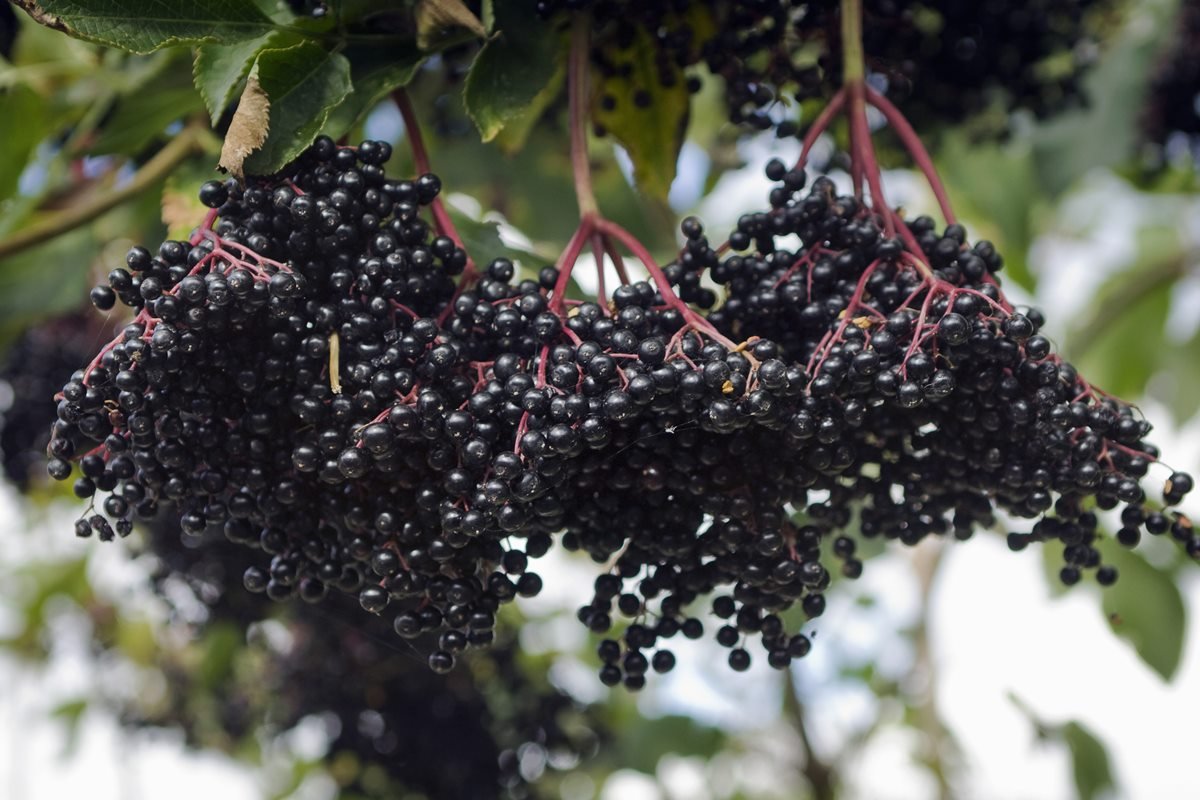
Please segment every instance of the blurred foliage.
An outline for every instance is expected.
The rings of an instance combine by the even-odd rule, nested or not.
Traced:
[[[200,183],[214,177],[219,148],[249,74],[276,87],[268,143],[251,164],[263,173],[279,167],[319,129],[354,140],[387,116],[386,97],[406,86],[430,130],[429,155],[450,191],[470,196],[505,222],[454,211],[456,224],[478,260],[505,254],[534,269],[551,261],[577,222],[570,161],[564,145],[563,38],[528,37],[528,3],[420,0],[369,13],[370,4],[345,0],[325,19],[295,16],[283,2],[43,0],[39,5],[84,42],[0,7],[0,340],[0,353],[34,325],[76,309],[88,286],[118,261],[128,243],[185,235],[202,211],[193,198]],[[382,707],[390,691],[416,680],[425,699],[444,690],[477,716],[453,732],[491,720],[493,741],[508,742],[515,784],[550,794],[561,776],[577,768],[600,785],[618,768],[654,775],[664,756],[735,757],[752,746],[745,738],[681,715],[643,716],[627,696],[614,694],[599,711],[565,699],[558,732],[577,752],[556,762],[550,749],[519,759],[520,735],[539,736],[522,723],[517,683],[539,698],[564,697],[542,674],[554,657],[515,659],[510,648],[472,663],[473,681],[437,686],[419,662],[378,643],[374,634],[306,608],[237,610],[251,596],[222,589],[198,622],[174,609],[164,620],[147,615],[135,600],[108,597],[93,585],[86,554],[1,565],[5,602],[18,621],[0,648],[25,664],[45,664],[52,656],[54,615],[79,614],[90,623],[96,656],[156,673],[168,690],[160,697],[85,697],[64,702],[51,712],[72,732],[93,704],[118,709],[130,727],[180,725],[194,747],[213,748],[253,764],[264,761],[263,738],[278,737],[300,721],[287,660],[332,638],[354,642],[380,672],[357,685]],[[1006,277],[1032,293],[1040,283],[1037,238],[1066,229],[1058,210],[1097,169],[1110,169],[1132,199],[1163,200],[1175,212],[1144,221],[1130,254],[1105,274],[1087,308],[1064,332],[1064,350],[1106,391],[1165,402],[1180,425],[1200,410],[1200,330],[1178,331],[1180,286],[1196,279],[1200,256],[1194,225],[1200,204],[1195,164],[1184,159],[1147,169],[1138,125],[1154,71],[1161,65],[1179,2],[1129,3],[1088,79],[1094,103],[1047,122],[1019,121],[1005,142],[978,142],[966,131],[943,133],[934,156],[970,229],[995,240],[1007,259]],[[682,81],[666,90],[650,79],[653,125],[627,107],[597,112],[610,136],[591,143],[595,194],[607,213],[662,255],[675,250],[674,213],[664,204],[684,137],[708,155],[707,195],[724,172],[740,167],[739,132],[727,123],[712,79],[690,100]],[[1187,626],[1177,570],[1114,546],[1104,553],[1127,577],[1098,602],[1114,630],[1165,681],[1177,674]],[[275,796],[285,797],[314,770],[325,770],[349,797],[400,796],[395,769],[419,766],[332,736],[331,752],[319,765],[296,757]],[[804,691],[780,680],[780,707],[795,736],[792,762],[779,768],[781,793],[829,797],[853,750],[824,763],[806,742]],[[1104,744],[1078,722],[1047,724],[1022,705],[1038,733],[1070,752],[1077,795],[1088,800],[1117,785]],[[899,706],[903,723],[931,735],[942,731],[933,695],[910,691],[873,664],[840,663],[841,680],[866,688],[885,706]],[[209,132],[135,197],[109,202],[186,125]],[[41,242],[5,250],[22,231],[62,220],[63,230]],[[263,632],[265,616],[289,634],[293,649],[280,652]],[[189,554],[178,544],[151,537],[149,549],[160,560]],[[924,766],[952,780],[956,766],[935,752]],[[411,45],[412,8],[420,8],[423,49]],[[636,187],[618,165],[615,140],[632,160]],[[856,748],[887,726],[881,719],[855,735]],[[432,784],[406,787],[440,798],[450,789]],[[392,166],[408,171],[412,161],[401,145]],[[213,586],[198,578],[188,589],[201,599]],[[67,226],[72,213],[87,206],[99,212]],[[525,236],[528,248],[501,238],[502,229]],[[914,644],[926,635],[923,621],[904,635]],[[162,588],[163,574],[148,574],[146,592]],[[498,84],[497,75],[511,69],[519,80]],[[353,738],[360,730],[352,723],[337,735]],[[590,660],[588,651],[558,656]]]

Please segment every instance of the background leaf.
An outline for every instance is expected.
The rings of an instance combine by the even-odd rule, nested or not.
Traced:
[[[972,239],[991,238],[1005,257],[1004,280],[1011,280],[1031,292],[1036,286],[1036,277],[1029,272],[1026,256],[1036,233],[1032,221],[1042,215],[1044,203],[1031,149],[1026,142],[973,144],[963,135],[950,130],[941,137],[937,160],[939,169],[956,210],[975,224]]]
[[[1070,722],[1063,727],[1061,735],[1070,752],[1072,760],[1072,773],[1079,800],[1093,800],[1106,790],[1116,788],[1106,748],[1088,729],[1078,722]]]
[[[96,154],[138,155],[149,145],[163,136],[168,126],[202,109],[201,99],[185,76],[177,73],[169,73],[162,78],[137,91],[130,92],[118,99],[112,114],[98,136],[89,146],[89,152]]]
[[[1090,102],[1088,107],[1063,113],[1038,127],[1034,139],[1036,173],[1046,191],[1053,197],[1065,190],[1079,177],[1094,168],[1119,164],[1135,151],[1138,138],[1139,109],[1163,42],[1161,34],[1177,8],[1178,0],[1143,0],[1127,7],[1125,26],[1083,81]]]
[[[1122,547],[1110,538],[1100,543],[1103,560],[1117,568],[1120,577],[1116,584],[1102,590],[1102,608],[1113,631],[1133,647],[1142,661],[1165,680],[1170,681],[1178,669],[1182,655],[1186,628],[1186,611],[1180,591],[1171,573],[1152,565],[1139,553]]]
[[[19,178],[32,156],[38,143],[45,134],[46,105],[31,88],[19,85],[0,93],[0,141],[5,145],[0,150],[0,202],[9,197],[17,190]]]

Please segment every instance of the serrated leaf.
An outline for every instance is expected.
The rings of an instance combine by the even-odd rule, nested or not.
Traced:
[[[193,67],[193,79],[214,124],[233,100],[238,87],[249,72],[258,54],[264,49],[279,48],[285,44],[285,33],[273,32],[268,35],[230,44],[213,44],[203,45],[198,48]]]
[[[656,44],[647,32],[638,27],[632,46],[623,50],[608,48],[602,55],[619,69],[617,75],[597,84],[593,91],[592,118],[624,147],[633,164],[635,181],[641,191],[656,199],[665,200],[676,174],[678,158],[687,128],[690,100],[683,76],[675,70],[673,86],[663,86],[656,58]],[[618,101],[612,109],[606,109],[602,100],[607,94]],[[629,68],[628,75],[623,74],[626,64]],[[635,96],[642,99],[642,103],[636,102]]]
[[[225,137],[219,161],[220,168],[228,171],[239,178],[243,175],[245,160],[266,141],[270,123],[270,99],[262,88],[256,73],[252,72],[247,79],[246,85]]]
[[[350,63],[350,78],[353,89],[348,96],[331,111],[324,128],[325,132],[336,139],[347,133],[357,124],[380,102],[394,90],[408,85],[427,57],[413,47],[393,46],[354,45],[341,51]]]
[[[1073,778],[1079,800],[1093,800],[1108,790],[1116,788],[1106,748],[1103,743],[1079,722],[1071,722],[1062,727],[1061,737],[1071,753]]]
[[[1186,630],[1186,611],[1180,591],[1171,574],[1149,563],[1138,553],[1122,547],[1110,538],[1100,543],[1103,561],[1118,568],[1119,578],[1116,584],[1102,590],[1102,608],[1112,630],[1133,647],[1142,661],[1166,681],[1171,681],[1180,663]]]
[[[508,120],[493,141],[504,153],[510,156],[519,152],[525,145],[535,126],[561,93],[565,83],[566,69],[560,64],[545,87],[533,99],[528,105],[526,111],[514,118]]]
[[[415,15],[417,30],[417,42],[420,49],[428,51],[436,48],[438,42],[455,29],[463,29],[480,38],[487,37],[487,31],[482,23],[466,6],[461,0],[417,0]]]
[[[166,46],[210,42],[228,43],[265,35],[273,29],[274,23],[253,4],[242,0],[188,0],[184,2],[163,2],[159,0],[40,0],[23,4],[41,11],[48,18],[38,20],[55,28],[60,26],[73,36],[136,53],[148,53]]]
[[[313,140],[322,129],[332,110],[351,92],[350,65],[344,55],[326,51],[314,43],[305,42],[296,46],[278,50],[265,50],[258,57],[255,67],[258,83],[270,102],[270,121],[266,141],[245,160],[244,169],[251,174],[266,175],[276,172],[299,155]]]
[[[561,38],[547,34],[539,23],[532,4],[509,4],[499,7],[497,20],[498,32],[480,51],[472,65],[464,85],[463,98],[466,109],[485,142],[493,140],[509,121],[528,114],[539,115],[553,97],[544,98],[536,109],[531,105],[546,89],[560,70]]]

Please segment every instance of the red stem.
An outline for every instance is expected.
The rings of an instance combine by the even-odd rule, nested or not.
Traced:
[[[801,153],[796,163],[795,169],[801,169],[805,166],[810,151],[821,134],[825,132],[834,118],[841,110],[845,103],[845,88],[838,90],[825,108],[818,116],[806,134],[803,143]]]
[[[585,245],[596,228],[592,218],[586,216],[580,223],[558,262],[559,275],[554,288],[550,306],[551,311],[561,316],[572,271]]]
[[[950,204],[947,192],[937,173],[931,157],[914,130],[900,111],[882,95],[869,86],[865,86],[865,97],[867,102],[881,112],[915,163],[924,175],[934,194],[947,224],[954,224],[956,219]]]
[[[394,91],[392,97],[402,117],[417,173],[422,175],[431,173],[430,163],[418,122],[410,100],[405,90],[401,88]],[[457,246],[465,251],[464,243],[446,209],[440,195],[431,202],[431,211],[439,234],[449,237]],[[439,324],[445,321],[454,305],[453,301],[463,288],[473,283],[478,273],[473,260],[468,253],[466,267],[459,281],[454,297],[439,317]]]
[[[849,122],[854,141],[852,157],[866,177],[871,193],[872,205],[883,218],[885,225],[885,232],[889,237],[895,234],[895,226],[891,211],[884,196],[879,164],[876,157],[866,116],[866,106],[864,98],[865,83],[857,82],[850,87]]]
[[[599,232],[593,231],[591,237],[591,244],[597,272],[597,298],[603,312],[607,316],[611,316],[605,284],[604,238]]]
[[[587,145],[588,98],[589,21],[586,14],[575,14],[574,20],[568,69],[568,86],[570,149],[576,197],[581,218],[598,212],[598,205],[592,187]]]
[[[691,309],[673,291],[665,275],[646,248],[634,236],[617,224],[600,218],[595,224],[600,231],[616,239],[643,263],[660,292],[666,305],[678,311],[688,324],[731,350],[736,350],[739,346],[730,340],[713,327],[709,322]]]

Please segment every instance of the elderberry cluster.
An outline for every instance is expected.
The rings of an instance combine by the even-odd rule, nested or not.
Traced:
[[[543,581],[528,563],[548,550],[552,533],[569,527],[572,543],[601,559],[616,553],[625,535],[611,527],[613,502],[636,506],[657,491],[662,503],[650,516],[658,527],[697,518],[696,498],[706,485],[688,475],[742,440],[779,426],[802,392],[801,373],[778,360],[767,340],[742,349],[707,332],[702,320],[681,303],[669,304],[645,282],[620,288],[613,312],[595,303],[566,303],[564,277],[548,267],[537,280],[516,281],[512,263],[496,260],[478,281],[454,295],[454,280],[468,258],[449,238],[435,236],[416,213],[440,188],[436,177],[390,182],[379,166],[389,153],[380,142],[340,149],[322,138],[282,177],[245,186],[209,183],[200,192],[213,214],[188,242],[166,241],[155,256],[138,247],[91,297],[101,309],[120,301],[138,310],[133,322],[62,388],[48,471],[65,480],[79,463],[75,492],[103,508],[79,521],[78,534],[127,535],[136,516],[152,517],[165,502],[176,508],[185,535],[220,526],[228,539],[266,554],[243,578],[249,590],[317,602],[331,587],[354,594],[371,614],[392,607],[396,632],[409,639],[437,633],[430,666],[447,672],[464,649],[492,642],[498,607],[518,595],[537,595]],[[688,425],[718,438],[718,450],[653,468],[634,443]],[[625,548],[621,569],[631,578],[653,564],[640,548]],[[597,600],[588,623],[600,630],[604,617]],[[660,561],[666,535],[649,544]]]
[[[728,299],[708,319],[735,336],[760,335],[776,338],[789,360],[807,365],[807,394],[823,403],[810,419],[787,432],[802,447],[813,439],[840,444],[854,454],[854,463],[827,489],[844,513],[824,526],[829,537],[846,527],[854,509],[858,533],[915,543],[927,535],[951,533],[964,540],[979,528],[1027,518],[1007,538],[1015,551],[1034,541],[1060,540],[1066,547],[1062,580],[1070,585],[1093,567],[1102,585],[1115,581],[1115,570],[1100,564],[1096,510],[1121,509],[1118,542],[1133,547],[1143,530],[1156,535],[1170,531],[1193,558],[1200,557],[1200,541],[1187,518],[1148,501],[1140,485],[1159,453],[1146,439],[1151,429],[1135,408],[1092,388],[1038,331],[1044,321],[1038,310],[1014,311],[1005,302],[994,277],[1004,263],[988,241],[969,245],[961,225],[950,225],[940,234],[927,216],[906,224],[924,258],[919,262],[852,197],[837,196],[830,180],[819,178],[807,194],[799,192],[800,178],[774,161],[767,174],[777,181],[769,211],[742,216],[729,241],[735,253],[720,260],[697,225],[684,225],[688,243],[681,265],[709,265],[713,279],[726,285]],[[1190,476],[1176,471],[1163,484],[1162,507],[1177,504],[1194,485]],[[803,245],[795,250],[777,245],[781,238],[795,235]]]
[[[1181,5],[1171,43],[1162,55],[1152,77],[1141,119],[1144,140],[1162,149],[1167,160],[1174,156],[1179,149],[1187,152],[1194,162],[1200,160],[1200,61],[1195,56],[1200,43],[1200,1],[1186,0]]]
[[[570,264],[525,277],[505,258],[458,282],[469,256],[418,216],[441,189],[435,176],[390,181],[381,168],[389,148],[375,141],[344,149],[322,138],[291,168],[270,181],[206,185],[200,194],[213,212],[188,243],[166,242],[155,257],[138,247],[92,296],[98,307],[121,301],[139,310],[134,322],[63,388],[51,446],[50,474],[65,480],[79,461],[78,495],[109,494],[76,531],[110,538],[170,502],[189,536],[219,528],[254,561],[242,578],[250,591],[317,602],[332,589],[356,595],[366,612],[390,615],[394,632],[424,648],[434,671],[448,672],[464,650],[493,643],[499,606],[543,588],[532,562],[560,542],[606,565],[578,618],[603,640],[601,680],[635,689],[675,664],[670,639],[703,637],[702,597],[726,623],[713,632],[735,670],[748,669],[754,639],[777,669],[808,653],[810,640],[782,620],[795,605],[809,618],[823,614],[832,556],[848,578],[858,576],[857,535],[915,543],[929,535],[970,533],[1011,517],[1036,521],[1009,536],[1014,548],[1049,538],[1066,544],[1065,582],[1094,567],[1101,584],[1116,578],[1098,559],[1096,509],[1122,508],[1121,542],[1169,530],[1196,556],[1200,545],[1185,517],[1150,506],[1139,484],[1158,452],[1145,440],[1150,428],[1131,407],[1095,392],[1039,336],[1040,315],[1012,311],[994,281],[1002,260],[987,242],[968,246],[961,225],[938,234],[927,218],[908,223],[909,248],[883,219],[821,178],[804,194],[805,174],[771,163],[770,209],[742,217],[722,258],[692,218],[682,224],[687,244],[677,262],[649,281],[622,283],[605,303],[569,299]],[[1191,478],[1175,472],[1162,498],[1170,506],[1191,489]],[[705,275],[727,287],[724,304],[703,284]],[[798,236],[799,251],[780,244]]]
[[[1098,19],[1112,8],[1111,0],[1041,0],[1016,7],[1000,0],[966,3],[936,0],[902,3],[891,0],[866,0],[863,5],[863,43],[867,66],[887,85],[887,94],[902,104],[920,128],[956,123],[992,110],[1001,120],[988,131],[1005,131],[1008,112],[1022,108],[1040,117],[1086,101],[1081,79],[1096,57]],[[722,79],[731,121],[764,130],[784,124],[783,134],[795,132],[794,113],[779,113],[780,108],[815,97],[828,98],[841,84],[841,21],[839,0],[696,3],[689,0],[537,0],[536,9],[546,18],[560,12],[589,13],[593,26],[593,62],[606,83],[602,101],[609,110],[631,101],[638,109],[650,106],[653,87],[636,85],[625,93],[613,78],[635,79],[635,63],[646,47],[654,47],[655,77],[663,87],[675,86],[687,69],[701,63]],[[700,81],[692,76],[689,87],[698,91]]]

